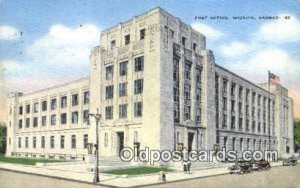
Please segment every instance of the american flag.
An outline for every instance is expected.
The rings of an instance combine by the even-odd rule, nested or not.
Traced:
[[[269,73],[269,79],[270,83],[276,84],[280,84],[280,80],[279,76],[276,75],[270,72]]]

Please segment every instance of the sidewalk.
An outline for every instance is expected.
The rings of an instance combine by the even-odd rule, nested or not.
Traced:
[[[63,164],[61,169],[54,169],[42,167],[22,165],[5,163],[0,163],[0,169],[4,169],[34,174],[62,179],[73,180],[81,182],[91,183],[93,179],[93,172],[86,172],[80,171],[70,168],[63,167]],[[153,185],[158,183],[158,174],[154,174],[134,176],[120,176],[105,174],[100,173],[100,177],[101,185],[112,187],[138,187],[148,185]],[[224,174],[228,174],[228,167],[221,167],[219,168],[215,168],[199,170],[192,171],[191,174],[184,174],[186,173],[176,171],[167,173],[166,176],[167,182],[179,181],[198,178],[220,175]],[[275,162],[271,163],[272,167],[283,165],[281,162]],[[78,166],[73,167],[77,168]]]

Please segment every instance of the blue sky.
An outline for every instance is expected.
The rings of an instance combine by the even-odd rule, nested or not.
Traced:
[[[254,82],[265,82],[267,78],[267,71],[270,70],[280,76],[282,84],[288,88],[297,105],[300,106],[300,78],[299,74],[300,68],[300,0],[269,0],[263,1],[259,0],[247,1],[204,0],[192,1],[167,0],[155,1],[127,0],[55,0],[51,1],[35,0],[0,0],[0,57],[6,68],[6,79],[8,91],[22,91],[27,92],[86,76],[88,75],[88,58],[89,52],[94,46],[99,45],[99,37],[101,30],[127,20],[137,15],[159,6],[193,27],[207,36],[207,47],[215,52],[216,63],[234,71]],[[195,20],[195,16],[227,16],[229,20]],[[257,19],[261,16],[290,16],[290,19],[268,20]],[[231,16],[254,16],[256,20],[233,20]]]

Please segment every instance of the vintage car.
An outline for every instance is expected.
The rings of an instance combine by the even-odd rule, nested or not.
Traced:
[[[257,171],[263,170],[267,170],[271,168],[271,166],[269,162],[265,160],[262,159],[262,160],[257,161],[252,164],[252,170],[259,170]]]
[[[230,174],[237,173],[243,174],[243,173],[247,172],[251,172],[251,164],[249,162],[240,160],[238,162],[237,160],[233,166],[228,168]]]
[[[283,166],[294,166],[298,164],[298,162],[297,158],[293,157],[289,157],[289,158],[283,161]]]

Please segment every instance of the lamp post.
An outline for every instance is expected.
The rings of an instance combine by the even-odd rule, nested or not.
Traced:
[[[93,146],[95,147],[96,161],[94,172],[94,177],[93,182],[96,183],[100,182],[99,173],[98,163],[99,161],[99,148],[98,143],[99,143],[98,126],[99,122],[101,118],[101,114],[99,114],[99,110],[97,107],[97,113],[95,114],[90,113],[89,116],[94,117],[96,121],[96,144]]]

